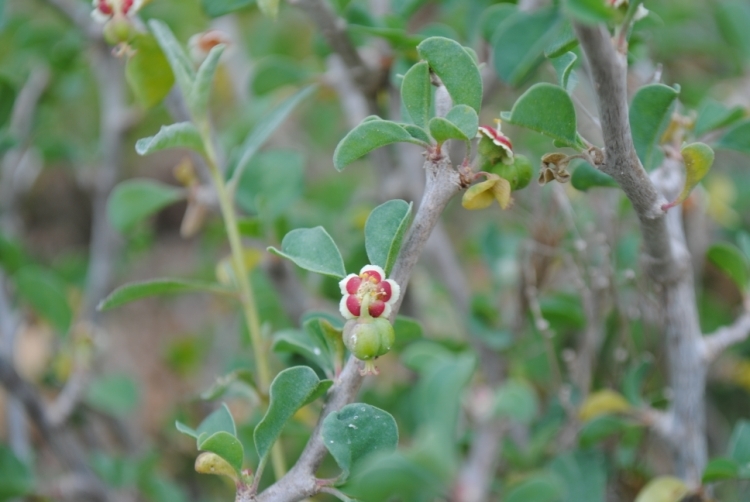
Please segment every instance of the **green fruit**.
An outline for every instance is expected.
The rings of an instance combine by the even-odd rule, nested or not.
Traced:
[[[130,19],[122,15],[116,15],[106,23],[103,30],[103,35],[106,42],[113,46],[130,41],[132,37],[137,33]]]
[[[501,162],[493,165],[489,172],[496,174],[505,179],[509,182],[513,191],[519,190],[525,188],[529,183],[533,174],[533,169],[530,162],[525,156],[516,154],[512,165],[507,165]]]
[[[372,360],[385,354],[390,350],[395,340],[395,334],[392,324],[386,319],[382,318],[360,317],[361,318],[349,320],[344,327],[343,334],[343,341],[348,350],[357,358],[364,361]]]

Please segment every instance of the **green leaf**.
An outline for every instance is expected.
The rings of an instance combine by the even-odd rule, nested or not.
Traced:
[[[192,113],[194,118],[199,121],[205,120],[208,113],[208,106],[212,85],[220,59],[226,47],[224,44],[219,44],[211,49],[208,55],[198,70],[192,89],[187,99],[187,104]]]
[[[750,463],[750,421],[746,420],[740,420],[735,424],[729,443],[728,456],[740,464],[746,464]]]
[[[570,94],[578,81],[575,75],[572,71],[577,60],[577,55],[572,52],[568,52],[550,60],[558,76],[558,84]]]
[[[544,8],[531,13],[519,11],[506,18],[495,30],[491,42],[493,49],[493,67],[502,80],[513,86],[520,85],[544,59],[544,50],[555,40],[559,31],[560,18],[555,8]]]
[[[179,279],[156,279],[146,281],[129,283],[119,287],[103,300],[99,304],[97,308],[101,311],[112,309],[143,298],[154,296],[172,295],[176,294],[192,292],[207,292],[219,294],[230,295],[234,292],[218,284],[202,281]]]
[[[404,235],[409,225],[412,208],[412,204],[401,200],[390,200],[375,208],[370,214],[365,224],[365,247],[370,263],[382,267],[387,276],[390,272],[398,256]]]
[[[261,219],[267,223],[271,222],[288,210],[291,205],[301,198],[304,188],[305,155],[294,150],[272,150],[261,152],[253,158],[239,181],[235,191],[235,200],[240,207],[249,213],[255,213],[260,215]]]
[[[607,174],[595,168],[585,161],[581,161],[575,169],[572,176],[571,181],[572,186],[578,190],[585,192],[591,188],[602,187],[616,188],[619,186],[613,178]]]
[[[464,49],[460,44],[453,40],[442,37],[431,37],[418,44],[417,49],[420,57],[428,62],[431,69],[441,80],[452,99],[454,105],[464,104],[469,106],[479,113],[482,100],[482,82],[479,70],[474,60]]]
[[[703,471],[702,480],[703,484],[719,481],[738,478],[740,474],[740,466],[734,459],[720,457],[711,459]]]
[[[629,119],[634,143],[638,156],[644,168],[650,170],[661,162],[661,153],[657,147],[664,132],[670,123],[673,107],[678,94],[677,89],[661,84],[651,84],[640,88],[634,96],[630,105]]]
[[[644,356],[631,364],[623,378],[621,386],[623,394],[632,405],[639,406],[643,405],[645,402],[642,396],[642,389],[646,378],[652,370],[654,365],[653,358]]]
[[[509,418],[514,421],[527,424],[531,422],[537,416],[539,409],[539,405],[536,393],[531,385],[527,382],[523,380],[508,380],[498,389],[495,396],[494,413],[499,417]]]
[[[667,476],[661,476],[651,480],[639,493],[634,502],[680,502],[685,495],[690,491],[683,481],[675,477]]]
[[[72,322],[73,314],[68,302],[66,292],[66,285],[53,273],[36,266],[30,265],[22,268],[14,275],[13,279],[18,295],[32,306],[35,312],[51,324],[53,328],[63,334],[67,333]]]
[[[480,31],[485,41],[489,42],[494,34],[496,28],[506,19],[518,11],[515,5],[508,3],[498,3],[490,6],[483,12],[480,21]]]
[[[606,500],[607,476],[605,469],[606,461],[604,455],[596,450],[590,451],[577,450],[563,453],[557,456],[549,465],[550,471],[563,481],[563,491],[565,495],[561,498],[561,502],[600,502]]]
[[[120,183],[110,194],[107,205],[107,211],[108,217],[114,228],[123,233],[129,231],[139,222],[166,207],[186,197],[185,190],[153,180],[141,179],[136,179]]]
[[[253,70],[251,85],[251,90],[254,95],[259,96],[265,95],[279,88],[289,85],[295,85],[301,83],[307,79],[311,75],[308,71],[301,67],[300,62],[290,58],[276,55],[272,55],[263,59],[256,64]]]
[[[134,93],[137,100],[146,108],[152,108],[163,100],[173,87],[175,79],[169,63],[155,38],[149,34],[139,34],[129,43],[134,52],[128,59],[125,71],[126,79]]]
[[[237,182],[242,176],[250,161],[260,148],[266,141],[284,122],[298,105],[308,97],[318,88],[315,84],[302,89],[282,102],[267,114],[255,127],[234,155],[238,160],[234,166],[231,176],[231,183],[236,186]]]
[[[138,140],[135,147],[136,151],[139,155],[148,155],[155,152],[171,148],[186,148],[191,149],[200,154],[204,154],[204,145],[200,134],[196,127],[190,122],[183,122],[166,126],[162,126],[156,135]]]
[[[413,137],[402,127],[394,122],[371,118],[364,120],[347,134],[339,143],[334,151],[333,160],[335,168],[340,171],[349,164],[378,148],[398,142],[406,142],[426,146],[423,142]]]
[[[594,447],[598,443],[605,439],[622,432],[630,426],[629,422],[625,418],[612,415],[600,415],[586,422],[581,428],[578,438],[580,447],[585,448]]]
[[[16,97],[16,88],[5,78],[0,76],[0,128],[2,128],[11,117]]]
[[[632,407],[628,401],[619,393],[610,389],[604,389],[590,393],[581,404],[578,413],[581,420],[588,421],[602,415],[628,412]]]
[[[208,17],[215,18],[237,11],[244,9],[255,4],[255,0],[201,0],[201,6]]]
[[[34,488],[33,471],[17,457],[12,450],[4,445],[0,443],[0,500],[9,500],[30,494]]]
[[[558,482],[553,478],[547,475],[536,475],[517,485],[506,492],[502,500],[506,502],[557,502],[563,494],[562,488]]]
[[[321,348],[311,336],[307,332],[294,329],[286,329],[278,332],[273,335],[273,339],[272,350],[276,352],[282,352],[298,354],[302,356],[319,367],[325,372],[327,376],[333,376],[334,370],[334,366],[329,353],[327,344]]]
[[[576,147],[576,116],[574,106],[570,97],[561,87],[546,83],[538,83],[529,88],[515,103],[510,113],[501,114],[502,118],[507,122],[530,129],[550,137],[567,146]]]
[[[268,251],[290,260],[303,269],[340,279],[344,277],[346,273],[342,257],[334,241],[322,226],[309,229],[296,229],[286,234],[282,241],[281,250],[269,246]]]
[[[369,26],[362,24],[356,24],[349,22],[347,26],[347,30],[354,35],[369,35],[381,38],[388,41],[392,49],[399,51],[413,51],[420,42],[427,37],[420,34],[410,34],[402,29],[390,28],[378,26]]]
[[[452,108],[448,113],[445,118],[440,117],[436,117],[430,120],[429,125],[430,132],[433,138],[440,144],[450,139],[454,139],[468,141],[475,137],[478,129],[478,117],[476,113],[473,109],[465,105],[459,105]]]
[[[427,131],[413,124],[402,123],[397,124],[402,127],[416,140],[421,141],[420,146],[426,146],[432,143],[430,136]]]
[[[573,30],[571,22],[568,19],[563,20],[560,28],[555,38],[547,46],[544,51],[544,55],[548,58],[552,59],[561,56],[567,52],[571,51],[578,46],[578,40]]]
[[[726,107],[721,103],[713,99],[708,98],[704,101],[698,111],[698,116],[694,128],[694,132],[697,137],[713,130],[728,126],[740,120],[744,117],[744,111],[741,106],[736,106],[730,109]]]
[[[324,444],[343,472],[341,480],[346,479],[355,464],[370,454],[395,451],[398,443],[398,430],[394,418],[388,413],[373,406],[361,403],[354,403],[344,406],[340,411],[329,414],[324,420],[321,433]]]
[[[425,128],[430,118],[430,114],[432,102],[432,86],[430,80],[429,65],[426,61],[415,63],[404,76],[401,86],[401,94],[402,100],[414,124],[421,128]]]
[[[741,251],[733,245],[725,242],[719,242],[710,246],[707,252],[707,259],[730,277],[742,293],[748,290],[750,275],[747,259]]]
[[[196,430],[191,428],[185,424],[179,421],[175,421],[175,428],[180,432],[193,438],[193,439],[198,439],[198,434]]]
[[[599,0],[564,0],[564,10],[573,18],[581,22],[589,24],[605,23],[613,20],[617,12],[615,8],[611,6],[607,3]]]
[[[91,382],[87,388],[86,397],[86,402],[97,410],[117,416],[127,415],[136,409],[139,401],[139,392],[135,381],[129,375],[123,374],[111,374],[98,377]]]
[[[195,70],[192,62],[181,45],[177,40],[168,26],[163,22],[156,19],[151,19],[148,24],[168,61],[178,85],[184,97],[190,96],[195,77]]]
[[[280,0],[256,0],[260,11],[265,15],[275,20],[277,18],[278,14]]]
[[[703,143],[692,143],[682,147],[681,152],[685,165],[686,175],[684,187],[678,197],[672,202],[663,206],[662,209],[666,210],[683,202],[690,194],[693,188],[703,179],[710,169],[714,160],[714,152],[709,146]]]
[[[236,425],[232,416],[226,404],[222,403],[222,406],[218,408],[203,420],[196,430],[197,436],[197,443],[198,447],[207,438],[219,432],[225,432],[233,436],[237,435]]]
[[[716,147],[726,149],[735,150],[746,154],[750,154],[750,119],[737,124],[725,133],[716,144]]]
[[[393,324],[396,337],[396,341],[394,347],[394,351],[398,352],[404,349],[408,345],[418,340],[422,339],[424,335],[422,325],[418,320],[399,315]]]
[[[321,395],[321,388],[324,392],[333,383],[328,380],[322,382],[311,368],[304,366],[296,366],[282,371],[276,376],[271,384],[269,393],[270,397],[269,407],[265,415],[254,431],[254,441],[259,457],[263,460],[280,434],[284,426],[293,415],[302,407]]]
[[[220,431],[214,433],[200,441],[198,445],[198,450],[214,453],[223,459],[233,467],[238,474],[241,472],[244,459],[244,450],[240,441],[232,434],[226,431]]]

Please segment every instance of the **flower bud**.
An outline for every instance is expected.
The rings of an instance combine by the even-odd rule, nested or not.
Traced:
[[[114,46],[123,43],[127,43],[134,37],[137,32],[131,20],[127,16],[121,15],[115,15],[108,21],[106,23],[103,29],[103,34],[105,41],[109,44]]]

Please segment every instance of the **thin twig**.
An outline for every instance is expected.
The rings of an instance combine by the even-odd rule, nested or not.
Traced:
[[[716,359],[722,352],[731,346],[747,339],[750,335],[750,312],[745,312],[735,320],[732,325],[723,327],[710,334],[705,336],[702,340],[702,350],[705,361],[709,363]]]

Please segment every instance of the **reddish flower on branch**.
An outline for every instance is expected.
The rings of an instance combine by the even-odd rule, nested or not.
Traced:
[[[101,23],[105,23],[114,17],[123,16],[134,16],[138,10],[142,7],[144,0],[93,0],[94,9],[91,16],[97,21]]]
[[[387,318],[391,313],[393,306],[400,297],[400,286],[393,280],[385,278],[385,273],[381,267],[373,265],[367,265],[361,269],[359,274],[350,274],[339,283],[343,297],[340,303],[340,313],[347,319],[353,319],[362,316],[362,304],[367,305],[370,317],[377,318],[382,316]]]
[[[481,139],[478,144],[478,153],[492,164],[501,162],[507,165],[512,165],[514,161],[514,157],[512,144],[509,138],[502,133],[500,129],[500,120],[496,120],[497,128],[485,125],[478,128],[477,137]]]

